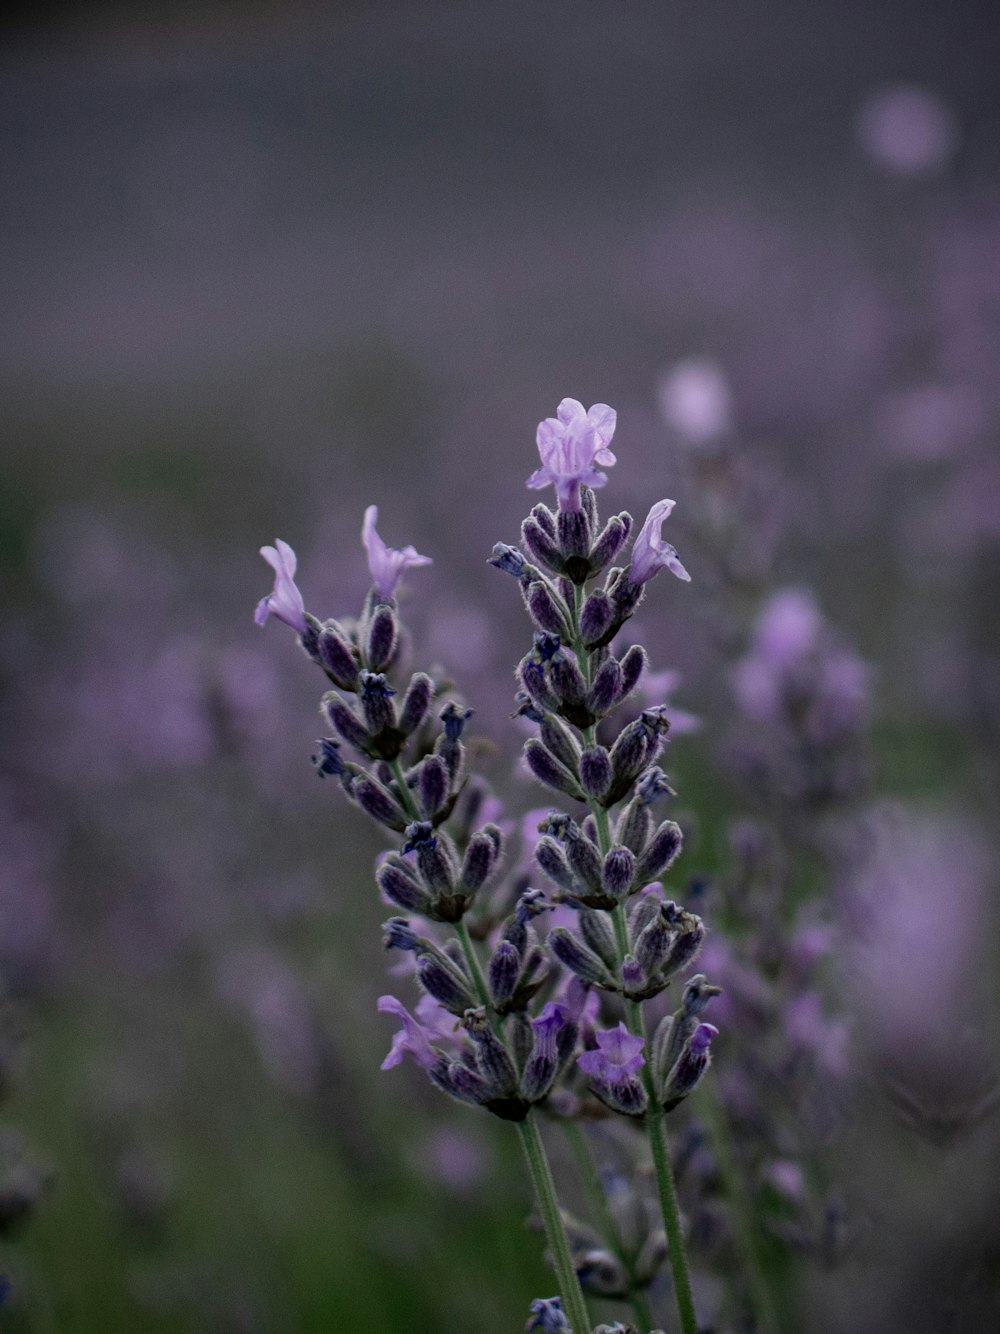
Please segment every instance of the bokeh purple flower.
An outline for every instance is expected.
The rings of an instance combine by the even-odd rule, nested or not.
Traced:
[[[675,503],[672,499],[663,499],[653,505],[634,543],[629,576],[632,583],[641,586],[666,566],[681,581],[689,582],[691,577],[679,559],[675,548],[662,539],[661,532],[663,522],[673,510]]]
[[[385,601],[393,598],[400,579],[406,569],[432,564],[431,558],[418,553],[412,545],[399,549],[389,548],[377,532],[378,507],[370,504],[365,511],[362,532],[362,541],[367,552],[368,562],[374,585],[380,597]]]
[[[555,486],[560,507],[564,510],[580,510],[580,485],[596,488],[604,486],[608,477],[594,465],[611,466],[617,461],[609,447],[616,425],[617,412],[605,404],[595,404],[587,411],[579,401],[567,397],[558,405],[556,418],[548,418],[539,423],[536,437],[542,465],[527,481],[529,489],[542,489],[551,484]]]
[[[381,1070],[388,1070],[400,1064],[406,1055],[410,1055],[416,1063],[425,1069],[433,1068],[438,1058],[431,1044],[428,1032],[420,1022],[414,1018],[399,1000],[391,995],[384,995],[378,998],[377,1008],[380,1013],[392,1013],[402,1021],[403,1027],[394,1035],[390,1049],[381,1065]]]
[[[275,584],[272,593],[261,599],[257,606],[254,619],[258,625],[263,626],[272,614],[301,635],[307,628],[303,598],[294,581],[297,564],[296,554],[288,544],[280,539],[276,539],[275,546],[263,546],[259,552],[275,572]]]

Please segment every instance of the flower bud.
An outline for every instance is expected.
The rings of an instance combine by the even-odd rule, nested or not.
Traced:
[[[578,911],[578,923],[583,940],[602,960],[612,970],[616,969],[618,963],[616,943],[607,913],[584,907]]]
[[[462,892],[470,898],[486,883],[496,863],[498,855],[497,846],[486,830],[475,832],[470,838],[465,851],[459,879],[459,886]]]
[[[673,906],[661,902],[658,912],[639,934],[635,942],[635,956],[641,966],[645,979],[652,979],[660,972],[670,952],[676,933],[673,916],[670,910]]]
[[[560,1042],[566,1027],[572,1028],[574,1046],[576,1025],[569,1020],[564,1005],[548,1002],[538,1017],[531,1022],[534,1041],[532,1049],[525,1066],[521,1081],[522,1096],[529,1102],[538,1102],[549,1092],[561,1062],[560,1047],[565,1048],[565,1042]]]
[[[576,887],[576,882],[562,849],[558,843],[550,837],[546,836],[541,838],[536,846],[534,856],[539,867],[561,888],[571,894]]]
[[[436,897],[453,895],[454,889],[453,867],[443,845],[443,835],[434,836],[431,825],[426,822],[416,822],[406,827],[407,842],[404,846],[404,851],[414,850],[422,879],[432,895]]]
[[[488,975],[490,994],[495,1006],[500,1008],[512,997],[521,969],[521,956],[516,947],[507,940],[501,940],[490,959]]]
[[[547,673],[548,682],[562,707],[579,710],[583,705],[587,692],[587,686],[576,660],[561,650],[552,656]],[[590,724],[581,722],[582,727]],[[575,716],[571,721],[577,722]]]
[[[672,820],[661,823],[639,859],[636,870],[636,877],[641,884],[651,883],[667,871],[681,851],[683,839],[681,828]]]
[[[376,821],[397,832],[403,832],[407,827],[408,819],[399,804],[383,786],[371,777],[362,776],[352,785],[351,794],[353,798],[362,809]]]
[[[602,870],[602,887],[607,895],[619,902],[627,895],[632,885],[636,866],[636,861],[632,853],[624,847],[617,847],[608,852],[604,860]]]
[[[637,686],[644,670],[648,664],[648,657],[644,648],[640,645],[632,645],[621,658],[622,678],[622,698],[628,696]]]
[[[488,1088],[490,1099],[502,1099],[511,1097],[516,1093],[518,1081],[516,1070],[506,1048],[490,1027],[484,1008],[471,1008],[465,1013],[464,1024],[476,1045],[476,1060],[480,1073]]]
[[[394,607],[388,603],[381,603],[375,609],[368,626],[367,653],[368,666],[372,671],[380,672],[391,662],[396,650],[398,638],[398,625]]]
[[[555,1297],[548,1299],[535,1299],[530,1303],[530,1318],[526,1326],[526,1334],[532,1334],[536,1331],[540,1334],[573,1334],[559,1297]]]
[[[589,576],[590,566],[590,549],[593,537],[591,520],[585,506],[577,510],[560,509],[557,515],[557,540],[565,572],[575,584],[583,585]]]
[[[601,644],[612,623],[612,608],[607,596],[602,590],[594,590],[584,602],[580,617],[580,633],[585,646],[593,648]]]
[[[612,656],[603,662],[596,673],[586,700],[587,708],[598,718],[606,715],[618,701],[621,695],[622,679],[621,667],[617,659]]]
[[[317,656],[323,668],[339,688],[356,692],[358,677],[358,665],[346,635],[336,622],[328,622],[317,635],[316,648]]]
[[[418,881],[406,862],[391,855],[376,869],[376,881],[382,893],[394,903],[406,911],[425,913],[430,903],[430,898],[423,886]]]
[[[601,801],[610,789],[612,774],[609,752],[603,746],[597,745],[583,752],[580,759],[580,772],[581,784],[586,794],[597,801]]]
[[[443,1071],[437,1066],[429,1071],[430,1078],[436,1086],[460,1101],[475,1105],[485,1105],[491,1096],[489,1086],[482,1076],[460,1061],[452,1061]]]
[[[549,934],[548,940],[551,951],[563,965],[583,981],[607,987],[614,987],[614,980],[609,970],[597,954],[566,928],[556,927]]]
[[[710,1044],[719,1031],[713,1024],[699,1023],[689,1038],[676,1063],[668,1074],[663,1091],[663,1104],[666,1111],[671,1110],[694,1089],[706,1073],[711,1061]]]
[[[450,778],[445,762],[438,755],[429,755],[421,763],[418,770],[417,788],[421,810],[426,819],[431,820],[441,811],[448,799]]]
[[[563,565],[562,557],[553,535],[548,534],[535,517],[529,517],[522,522],[521,534],[523,543],[535,561],[555,573],[561,572]]]
[[[681,927],[674,941],[668,957],[663,966],[664,975],[668,977],[685,970],[692,964],[699,954],[704,943],[706,932],[702,920],[694,914],[683,912],[681,916]]]
[[[395,727],[396,721],[394,708],[390,698],[396,693],[388,684],[384,674],[366,671],[362,671],[359,675],[361,701],[367,727],[373,737]]]
[[[559,701],[548,680],[542,663],[534,652],[522,659],[517,668],[517,676],[526,694],[542,713],[558,709]]]
[[[571,638],[571,633],[566,608],[560,604],[553,595],[550,586],[540,581],[534,581],[528,587],[526,597],[527,608],[535,623],[541,630],[556,634],[565,639]]]
[[[399,731],[405,736],[412,734],[423,722],[429,710],[433,694],[433,684],[430,677],[423,673],[415,673],[412,677],[403,699],[400,711],[398,725]]]
[[[554,539],[557,531],[556,524],[556,515],[545,503],[539,502],[530,510],[530,516],[543,530],[548,536]]]
[[[627,539],[631,526],[631,516],[625,512],[609,519],[603,530],[599,533],[591,549],[589,571],[591,578],[599,575],[615,558]]]
[[[546,785],[582,801],[583,795],[578,783],[568,769],[558,762],[537,738],[531,738],[524,746],[525,759],[534,776]]]
[[[627,954],[622,962],[621,970],[623,985],[626,992],[634,992],[639,990],[643,985],[646,979],[646,975],[642,965],[633,954]]]
[[[426,992],[453,1014],[460,1017],[471,1007],[475,1005],[474,993],[463,977],[440,956],[425,954],[418,959],[417,968],[418,979]]]
[[[637,795],[624,809],[619,819],[616,830],[616,841],[630,849],[637,857],[641,857],[652,831],[652,818],[647,805]]]
[[[487,563],[502,571],[519,579],[524,575],[527,564],[525,557],[518,548],[498,541],[493,547],[492,554]]]
[[[339,752],[339,743],[330,738],[321,738],[317,740],[318,752],[310,757],[315,766],[317,773],[320,777],[334,776],[342,778],[349,772]]]
[[[331,724],[343,739],[363,754],[370,755],[372,748],[372,738],[365,727],[342,698],[333,692],[327,692],[323,697],[322,706]]]
[[[567,823],[564,836],[567,862],[575,875],[593,894],[601,895],[603,891],[602,870],[602,862],[599,850],[591,838],[587,837],[571,820]]]
[[[539,737],[542,742],[558,762],[564,766],[574,777],[578,774],[581,752],[579,744],[573,733],[560,719],[551,716],[544,719],[540,726]]]

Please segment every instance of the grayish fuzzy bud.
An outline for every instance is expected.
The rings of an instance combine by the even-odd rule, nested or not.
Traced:
[[[358,679],[358,665],[348,639],[341,627],[334,622],[328,622],[318,634],[316,647],[318,660],[336,685],[345,690],[356,691]]]
[[[367,728],[373,737],[396,727],[396,720],[392,697],[395,693],[388,684],[384,674],[362,671],[359,675],[360,697]]]
[[[550,537],[554,539],[556,535],[556,521],[555,514],[543,503],[537,503],[530,512],[530,516],[544,531]]]
[[[571,822],[566,826],[565,839],[566,857],[571,869],[579,880],[591,891],[596,894],[601,894],[603,890],[601,855],[595,843]]]
[[[587,693],[587,685],[577,662],[565,652],[560,649],[551,659],[547,673],[547,678],[552,690],[563,707],[577,708],[583,705]]]
[[[655,893],[637,895],[635,906],[631,914],[629,926],[632,938],[636,939],[643,929],[658,915],[662,901]]]
[[[572,893],[576,883],[563,850],[557,842],[550,837],[546,836],[539,840],[535,850],[535,860],[544,873],[566,892]]]
[[[559,635],[561,638],[568,639],[571,635],[568,613],[561,599],[557,600],[549,586],[541,581],[534,581],[528,587],[526,595],[526,604],[529,612],[535,623],[541,630]]]
[[[602,870],[602,886],[606,894],[617,901],[621,901],[628,893],[632,886],[635,873],[636,860],[630,851],[623,847],[617,847],[608,852],[604,860]]]
[[[576,584],[583,584],[590,574],[590,551],[593,536],[592,523],[585,507],[578,510],[559,510],[557,517],[557,540],[566,575]]]
[[[590,577],[597,576],[613,561],[624,544],[631,526],[631,516],[624,513],[609,519],[603,530],[597,536],[590,553]]]
[[[407,827],[408,819],[401,807],[386,789],[371,777],[361,776],[352,784],[351,796],[363,810],[376,821],[397,832],[404,832]]]
[[[423,760],[418,768],[417,789],[421,809],[425,818],[431,820],[444,807],[449,795],[450,776],[445,762],[438,755],[429,755]]]
[[[448,897],[454,894],[454,867],[442,844],[441,837],[419,842],[415,847],[417,862],[421,875],[430,892],[436,897]]]
[[[578,923],[583,940],[602,960],[612,972],[617,966],[617,949],[614,936],[607,913],[603,911],[591,909],[584,907],[578,911]]]
[[[534,1033],[527,1015],[522,1011],[513,1011],[507,1021],[507,1036],[517,1069],[523,1071],[534,1045]]]
[[[381,671],[391,662],[396,650],[398,639],[398,624],[394,608],[390,603],[381,603],[375,609],[368,627],[367,650],[367,659],[370,670],[377,672]]]
[[[424,673],[415,673],[411,678],[400,708],[398,724],[399,731],[405,736],[409,736],[419,727],[426,717],[431,705],[433,694],[433,684],[430,677]]]
[[[719,1031],[711,1024],[699,1023],[687,1039],[679,1057],[667,1076],[663,1088],[662,1099],[665,1110],[670,1111],[691,1093],[705,1075],[711,1062],[710,1043]]]
[[[395,860],[388,858],[376,869],[376,881],[383,894],[404,910],[425,913],[430,903],[430,898],[409,867],[402,859]]]
[[[545,718],[540,726],[539,738],[559,763],[563,765],[574,777],[578,776],[581,753],[581,748],[573,732],[558,718],[550,716]]]
[[[596,590],[587,597],[582,609],[580,619],[580,631],[584,644],[589,648],[594,648],[602,643],[612,623],[612,608],[607,596],[602,590]]]
[[[652,831],[652,817],[646,804],[637,796],[623,810],[616,829],[616,841],[629,848],[637,857],[641,856]]]
[[[531,738],[524,746],[525,759],[534,776],[548,786],[580,800],[584,798],[578,783],[569,770],[555,759],[538,738]]]
[[[610,755],[613,775],[612,784],[608,799],[619,800],[626,795],[650,758],[653,745],[653,740],[648,728],[638,719],[624,728],[614,742]]]
[[[432,1083],[460,1101],[476,1105],[484,1105],[491,1097],[489,1085],[478,1073],[459,1061],[452,1061],[442,1073],[436,1066],[429,1072]]]
[[[635,943],[635,955],[643,970],[644,976],[648,979],[655,977],[663,966],[669,955],[676,934],[673,916],[669,908],[673,906],[661,902],[658,912],[639,934]]]
[[[657,879],[668,870],[681,851],[684,836],[679,826],[673,820],[661,823],[640,857],[636,870],[636,875],[640,884],[647,884]]]
[[[473,991],[458,972],[447,964],[442,957],[426,954],[418,959],[417,970],[419,980],[425,991],[452,1013],[460,1017],[475,1003]]]
[[[469,1008],[464,1017],[464,1024],[476,1045],[476,1059],[479,1070],[488,1087],[491,1099],[511,1098],[516,1092],[518,1083],[517,1071],[506,1048],[491,1028],[485,1012],[482,1008]]]
[[[332,691],[323,696],[323,709],[332,726],[342,738],[357,750],[366,755],[371,753],[372,738],[368,731],[346,703]]]
[[[465,850],[459,881],[461,890],[470,897],[480,890],[488,879],[496,863],[498,850],[494,841],[485,829],[472,835]]]
[[[549,682],[543,665],[533,652],[522,659],[517,668],[518,679],[529,697],[542,712],[556,710],[559,706],[559,700]]]
[[[614,986],[614,980],[609,970],[597,954],[566,928],[558,927],[549,932],[548,942],[552,951],[560,962],[583,981],[594,984],[610,987]]]
[[[586,705],[596,717],[604,717],[618,701],[621,694],[622,676],[621,667],[617,659],[612,656],[602,663],[594,677],[593,683],[587,696]]]
[[[670,976],[686,970],[695,961],[703,946],[706,934],[703,922],[696,915],[684,912],[683,917],[683,928],[675,938],[670,953],[663,966],[665,976]]]
[[[625,698],[636,688],[642,675],[648,664],[648,657],[644,648],[640,645],[632,645],[621,659],[622,677],[622,689],[621,698]]]
[[[561,572],[563,565],[562,557],[554,537],[547,533],[536,519],[530,517],[522,523],[521,531],[523,544],[538,563],[555,573]]]
[[[646,975],[642,965],[633,954],[627,954],[622,962],[621,969],[623,985],[627,992],[640,990],[645,981]]]
[[[490,959],[488,974],[490,993],[494,1003],[498,1007],[506,1003],[512,997],[521,969],[521,957],[517,948],[508,940],[501,940]]]
[[[507,573],[518,579],[524,575],[528,564],[524,556],[518,548],[506,543],[497,542],[487,563],[502,571]]]
[[[580,758],[580,773],[581,783],[586,795],[600,802],[611,788],[612,772],[609,753],[603,746],[597,745],[584,751]]]

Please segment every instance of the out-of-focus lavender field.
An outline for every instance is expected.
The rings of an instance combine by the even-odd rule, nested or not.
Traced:
[[[0,1272],[10,1278],[0,1324],[40,1334],[242,1334],[339,1329],[504,1334],[551,1288],[508,1128],[445,1101],[407,1071],[379,1072],[391,1032],[374,1010],[386,973],[371,871],[378,836],[311,771],[319,688],[286,634],[251,619],[272,578],[256,551],[279,535],[295,547],[308,607],[326,616],[359,606],[369,583],[359,536],[364,506],[377,502],[384,536],[433,556],[404,595],[417,660],[452,672],[472,707],[480,756],[513,821],[547,799],[518,772],[512,668],[530,644],[516,593],[485,559],[526,513],[536,425],[566,394],[618,409],[617,466],[604,496],[641,516],[660,495],[678,498],[671,532],[693,579],[641,611],[641,633],[657,664],[680,674],[671,699],[702,722],[672,743],[668,765],[689,823],[685,875],[721,876],[741,782],[727,782],[740,708],[732,670],[774,589],[809,588],[838,635],[870,665],[873,770],[850,887],[840,896],[830,974],[851,1090],[848,1110],[822,1149],[847,1219],[825,1264],[787,1244],[810,1334],[981,1334],[1000,1325],[996,808],[1000,696],[1000,110],[995,6],[908,1],[363,3],[321,5],[94,6],[21,16],[0,50],[0,378],[6,415],[0,514],[0,1077]],[[699,529],[721,456],[736,461],[748,500],[724,569]]]

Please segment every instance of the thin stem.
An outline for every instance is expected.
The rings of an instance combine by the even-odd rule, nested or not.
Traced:
[[[695,1093],[696,1106],[707,1122],[712,1147],[725,1191],[731,1205],[735,1242],[749,1286],[757,1325],[762,1334],[779,1334],[783,1326],[761,1252],[752,1202],[746,1188],[745,1178],[736,1157],[726,1111],[712,1085],[705,1080]]]
[[[463,918],[453,925],[461,946],[481,1005],[490,1013],[491,1007],[488,987],[477,955],[466,925]]]
[[[658,1105],[652,1104],[647,1119],[657,1185],[668,1244],[668,1254],[673,1278],[674,1294],[683,1334],[699,1334],[676,1192],[672,1174],[664,1113]]]
[[[578,1170],[603,1236],[621,1264],[627,1278],[629,1301],[642,1328],[642,1334],[647,1334],[652,1327],[652,1318],[647,1302],[638,1282],[634,1265],[624,1246],[609,1207],[606,1193],[595,1162],[588,1137],[575,1120],[565,1120],[561,1123],[577,1164]]]
[[[589,1334],[591,1327],[586,1305],[570,1252],[568,1240],[560,1211],[550,1166],[534,1113],[529,1113],[525,1119],[517,1125],[545,1230],[546,1238],[556,1272],[565,1313],[574,1334]]]
[[[400,762],[398,758],[388,762],[400,791],[400,801],[406,813],[412,821],[419,821],[421,816],[405,778]]]

